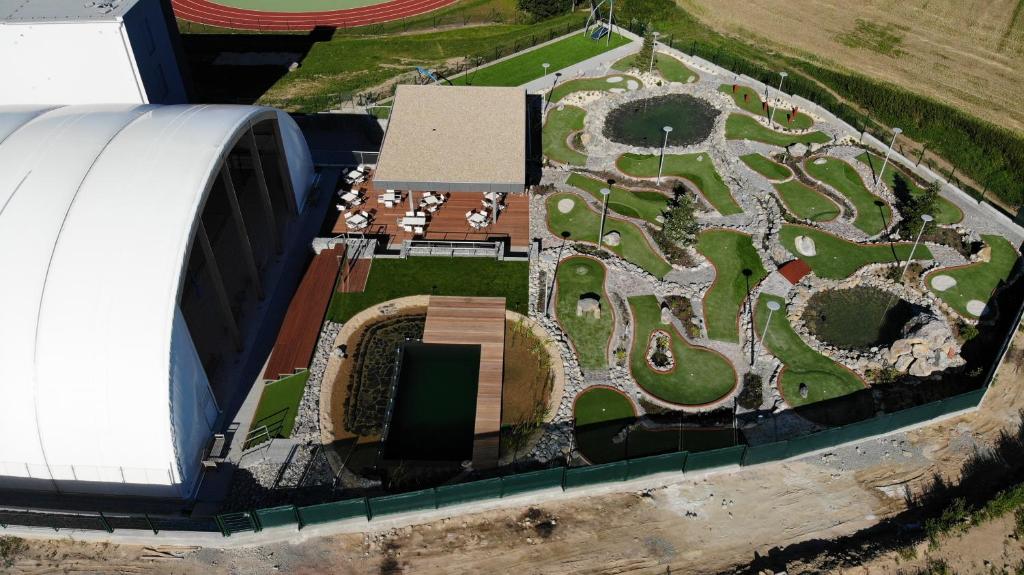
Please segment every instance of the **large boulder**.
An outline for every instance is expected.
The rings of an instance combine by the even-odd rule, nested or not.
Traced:
[[[808,146],[804,144],[800,143],[796,143],[791,145],[787,148],[790,155],[796,158],[804,157],[808,152]]]
[[[959,355],[960,347],[948,323],[940,318],[929,313],[924,313],[911,319],[903,328],[900,339],[896,340],[882,355],[896,370],[918,377],[926,377],[937,371],[942,371],[948,368],[963,365],[964,359]]]
[[[816,246],[812,237],[800,235],[795,238],[794,243],[797,251],[803,256],[812,257],[816,255]]]

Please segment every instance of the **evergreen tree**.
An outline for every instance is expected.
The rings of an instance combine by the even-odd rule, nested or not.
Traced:
[[[644,35],[642,47],[639,52],[635,55],[632,65],[642,71],[646,71],[650,68],[651,59],[654,49],[654,35],[649,31]]]

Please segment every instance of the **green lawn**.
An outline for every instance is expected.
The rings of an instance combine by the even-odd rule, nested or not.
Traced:
[[[309,374],[308,370],[304,370],[296,374],[291,375],[265,385],[250,428],[251,432],[262,426],[266,426],[270,437],[279,438],[287,438],[291,435],[299,406]]]
[[[687,83],[692,75],[695,82],[699,80],[699,75],[685,66],[682,62],[675,58],[667,55],[659,53],[655,58],[655,67],[664,80],[671,82],[678,82]],[[612,69],[623,72],[627,71],[634,67],[635,54],[631,54],[617,61],[612,65]],[[642,70],[646,71],[650,68],[645,66]]]
[[[850,242],[828,233],[802,225],[784,224],[780,232],[780,241],[792,254],[808,263],[812,270],[818,277],[830,279],[842,279],[848,277],[863,266],[874,263],[890,263],[898,261],[905,263],[913,246],[909,243],[888,244],[884,243],[865,245]],[[800,254],[795,247],[795,238],[801,235],[814,239],[816,255],[811,257]],[[917,246],[914,256],[914,260],[926,260],[932,257],[929,249],[923,244]]]
[[[780,387],[787,402],[794,406],[800,406],[849,394],[864,388],[863,382],[852,372],[807,346],[791,326],[787,318],[785,300],[779,297],[761,294],[755,313],[755,320],[759,337],[765,347],[786,365],[780,377]],[[767,324],[769,311],[766,304],[772,299],[781,305],[781,309],[772,314],[770,327],[765,338],[765,328]],[[808,398],[802,398],[798,390],[802,382],[808,386]]]
[[[564,231],[570,232],[572,240],[589,242],[597,244],[600,231],[600,215],[589,207],[582,199],[572,194],[563,192],[549,196],[546,202],[548,225],[554,235],[560,235]],[[620,244],[616,246],[602,246],[620,257],[637,265],[660,279],[671,270],[671,265],[651,246],[643,232],[633,223],[606,216],[604,231],[606,235],[613,230],[620,233]],[[562,213],[558,206],[563,199],[573,202],[573,207],[569,213]]]
[[[891,222],[892,212],[889,205],[868,190],[860,176],[852,166],[844,161],[832,158],[822,158],[826,161],[820,165],[814,160],[805,161],[803,165],[808,175],[830,186],[850,200],[854,205],[857,211],[857,216],[853,223],[859,229],[872,236],[878,234]],[[881,207],[875,202],[882,202]]]
[[[944,301],[965,317],[979,317],[967,311],[967,303],[972,300],[976,300],[987,303],[995,289],[1010,276],[1019,255],[1011,243],[1001,236],[986,235],[982,237],[987,246],[991,246],[991,257],[989,262],[982,262],[955,269],[939,269],[929,275],[927,280],[929,288]],[[944,291],[938,291],[931,285],[936,275],[946,275],[954,278],[958,284]]]
[[[753,288],[767,275],[759,256],[752,244],[751,236],[734,231],[713,229],[699,233],[696,249],[712,262],[716,270],[715,282],[704,298],[704,313],[709,337],[716,340],[738,342],[739,338],[737,321],[741,305],[748,295],[748,290]],[[751,276],[744,275],[743,270],[750,270]]]
[[[840,215],[841,209],[834,201],[799,181],[795,179],[786,182],[773,184],[782,199],[787,209],[797,217],[818,222],[832,220]]]
[[[525,315],[528,310],[528,287],[529,267],[528,262],[503,262],[490,258],[466,258],[413,257],[406,259],[374,259],[364,293],[336,293],[332,299],[327,316],[331,321],[344,322],[363,309],[388,300],[411,295],[440,295],[482,297],[490,296],[505,297],[507,308]]]
[[[554,161],[561,163],[581,166],[586,164],[587,156],[569,147],[567,140],[572,133],[584,129],[585,110],[572,106],[566,106],[562,109],[551,109],[548,113],[543,129],[542,143],[544,155]]]
[[[605,277],[605,270],[602,264],[595,259],[579,256],[568,258],[560,263],[557,275],[557,290],[556,317],[574,345],[581,367],[585,369],[601,369],[608,367],[607,349],[613,333],[614,325],[614,311],[604,289]],[[601,317],[598,319],[589,314],[581,317],[576,315],[577,304],[581,295],[588,293],[596,293],[601,299]]]
[[[667,207],[669,200],[663,193],[651,191],[635,191],[615,186],[610,186],[611,193],[608,199],[608,209],[621,215],[645,220],[657,226],[661,225],[657,219]],[[599,201],[603,201],[600,190],[608,186],[605,182],[575,173],[569,175],[568,184],[589,193]]]
[[[729,393],[736,383],[736,374],[731,364],[722,356],[710,350],[689,344],[673,327],[662,324],[660,306],[654,295],[629,297],[629,304],[634,317],[634,335],[630,361],[631,373],[639,385],[654,396],[669,402],[686,405],[699,405],[715,401]],[[649,337],[657,328],[672,334],[671,348],[676,362],[674,370],[669,373],[656,372],[647,364],[646,355]]]
[[[761,117],[768,117],[763,108],[763,102],[760,94],[748,86],[738,86],[737,92],[732,92],[732,84],[724,84],[719,87],[719,91],[731,95],[737,106],[746,111]],[[810,129],[814,124],[813,118],[799,111],[795,118],[786,119],[791,110],[784,108],[774,108],[773,124],[790,129],[803,130]]]
[[[786,166],[778,163],[758,153],[753,153],[739,157],[743,162],[754,171],[773,181],[782,181],[791,178],[793,175],[792,171]]]
[[[553,73],[564,68],[629,43],[629,39],[614,33],[609,46],[605,40],[594,41],[580,31],[572,35],[549,45],[514,57],[451,80],[457,85],[496,86],[519,86],[544,75],[543,63],[550,63],[548,73]]]
[[[748,140],[757,141],[777,146],[784,147],[796,143],[802,143],[806,144],[817,143],[823,144],[831,142],[832,138],[828,134],[819,131],[803,134],[789,134],[775,131],[766,127],[753,117],[743,114],[729,114],[726,123],[726,138],[736,140]]]
[[[733,197],[728,187],[716,170],[708,154],[702,153],[677,155],[666,155],[664,159],[663,176],[684,178],[692,182],[713,207],[722,215],[731,215],[743,212]],[[636,177],[656,177],[659,169],[660,156],[628,153],[619,157],[616,162],[617,168],[625,174]]]
[[[642,88],[643,84],[639,79],[632,76],[624,75],[615,75],[623,80],[617,82],[611,83],[606,80],[611,76],[596,78],[585,78],[570,80],[557,85],[552,91],[550,97],[550,103],[555,103],[571,93],[582,91],[608,91],[614,88],[618,88],[627,89],[627,81],[632,80],[638,83]]]
[[[615,421],[635,417],[635,411],[631,401],[621,392],[609,388],[599,387],[592,387],[584,391],[576,398],[573,409],[577,427],[608,421]]]
[[[890,190],[896,190],[903,186],[907,187],[912,196],[918,196],[925,191],[913,181],[914,180],[890,161],[886,168],[883,179]],[[963,218],[963,213],[957,206],[942,196],[937,196],[932,214],[935,218],[935,223],[939,225],[949,225],[959,223]],[[871,168],[873,172],[882,168],[883,158],[865,152],[856,158]]]

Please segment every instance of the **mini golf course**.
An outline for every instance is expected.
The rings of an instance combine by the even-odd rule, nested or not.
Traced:
[[[758,153],[752,153],[740,157],[740,160],[754,171],[773,181],[783,181],[792,177],[793,173],[787,166],[780,164]]]
[[[814,143],[824,144],[830,142],[831,138],[828,134],[818,131],[802,134],[792,134],[780,132],[770,129],[751,116],[735,113],[728,116],[726,123],[726,138],[734,140],[748,140],[757,141],[776,146],[784,147],[797,143],[809,144]]]
[[[549,111],[543,130],[542,138],[543,152],[549,159],[559,163],[582,166],[586,163],[587,157],[569,146],[568,139],[572,133],[582,130],[584,126],[585,111],[579,108],[571,106]]]
[[[682,62],[675,58],[662,53],[657,53],[654,59],[654,68],[665,81],[686,83],[699,80],[699,75],[687,67]],[[612,65],[612,69],[624,72],[633,68],[635,61],[635,54],[624,57],[617,61]],[[643,70],[647,71],[649,67],[644,67]],[[693,80],[689,80],[692,76]]]
[[[682,178],[691,182],[696,186],[707,201],[722,215],[742,214],[742,210],[733,197],[729,189],[716,169],[708,154],[704,153],[679,155],[666,155],[664,159],[663,176]],[[617,158],[616,165],[621,172],[629,176],[645,178],[656,177],[659,169],[660,157],[656,155],[643,155],[628,153]]]
[[[577,256],[562,261],[557,271],[557,291],[556,314],[559,322],[568,335],[576,351],[581,367],[585,369],[602,369],[608,366],[607,349],[612,335],[614,323],[612,306],[604,290],[605,274],[604,266],[598,261],[592,258]],[[596,294],[601,300],[601,317],[596,319],[592,314],[577,315],[577,303],[583,294]]]
[[[767,275],[760,258],[752,243],[751,236],[730,230],[707,230],[699,234],[697,244],[698,251],[710,260],[716,271],[714,283],[704,297],[704,312],[708,335],[711,339],[733,342],[739,342],[738,313],[749,292]],[[749,275],[743,272],[748,269]]]
[[[918,196],[924,193],[923,189],[909,176],[890,161],[886,167],[882,180],[898,198],[901,189],[906,189],[913,196]],[[956,205],[941,196],[937,196],[932,214],[937,225],[949,225],[959,223],[963,218],[963,213]],[[883,158],[865,152],[856,159],[871,168],[873,173],[877,173],[881,168],[884,162]]]
[[[805,261],[817,276],[826,279],[842,279],[848,277],[863,266],[875,263],[894,263],[898,261],[905,263],[911,252],[912,245],[908,243],[897,243],[857,244],[820,230],[800,225],[784,224],[780,232],[780,241],[793,255]],[[814,241],[816,253],[813,257],[803,254],[795,248],[795,239],[799,236],[806,236]],[[914,260],[926,260],[932,257],[930,250],[924,245],[918,245],[914,255]]]
[[[991,250],[990,260],[957,268],[939,269],[928,275],[927,282],[929,289],[960,314],[968,318],[977,318],[984,314],[987,304],[996,288],[1003,282],[1009,278],[1019,257],[1017,250],[1004,237],[993,235],[983,235],[982,239]],[[937,289],[949,284],[949,280],[935,281],[941,277],[950,278],[956,283],[945,289]]]
[[[613,75],[597,78],[585,78],[566,81],[556,86],[550,93],[549,105],[557,102],[569,94],[584,91],[597,91],[606,92],[616,90],[628,91],[635,90],[643,86],[642,82],[633,76],[623,75]]]
[[[852,166],[845,162],[834,158],[820,158],[803,162],[803,167],[809,176],[830,186],[852,202],[857,212],[853,225],[870,236],[874,236],[884,230],[892,221],[892,208],[880,198],[869,191],[860,176]]]
[[[720,86],[719,91],[731,95],[737,106],[746,111],[757,116],[768,118],[771,113],[765,110],[763,101],[758,93],[748,86],[738,86],[734,92],[732,85],[725,84]],[[798,112],[795,116],[791,116],[791,109],[774,108],[773,124],[790,129],[799,130],[806,130],[812,128],[814,124],[813,118],[804,113]]]
[[[587,192],[600,202],[605,201],[599,192],[603,188],[609,188],[611,192],[608,199],[608,210],[624,216],[645,220],[655,226],[660,226],[658,219],[666,209],[670,199],[660,192],[652,191],[635,191],[616,186],[610,186],[605,182],[581,174],[573,173],[568,177],[567,184]]]
[[[781,183],[773,184],[785,206],[792,214],[799,218],[816,222],[831,221],[840,215],[841,209],[834,201],[799,181],[794,179]]]

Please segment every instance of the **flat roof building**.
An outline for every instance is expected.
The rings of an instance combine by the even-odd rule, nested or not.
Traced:
[[[526,145],[527,131],[526,92],[523,88],[423,85],[399,85],[374,176],[376,187],[405,190],[455,192],[522,192],[526,184]]]

